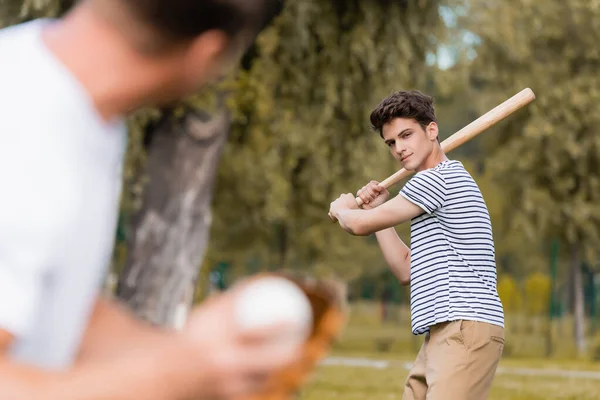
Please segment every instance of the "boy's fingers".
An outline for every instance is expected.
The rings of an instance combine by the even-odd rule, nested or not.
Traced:
[[[361,199],[363,203],[367,203],[371,200],[370,195],[368,191],[368,188],[364,188],[359,191],[359,196]]]
[[[356,196],[360,198],[365,205],[373,201],[382,194],[386,193],[387,190],[376,181],[371,181],[358,191]]]
[[[375,196],[375,193],[373,189],[372,185],[369,185],[367,188],[368,195],[372,198]]]
[[[384,187],[378,184],[376,187],[377,192],[380,194],[384,194],[388,193],[387,189]]]

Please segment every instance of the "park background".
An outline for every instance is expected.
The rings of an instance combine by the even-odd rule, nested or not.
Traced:
[[[597,399],[600,393],[600,338],[598,312],[600,225],[600,134],[600,73],[600,0],[395,0],[289,0],[282,2],[254,44],[225,77],[191,98],[167,108],[138,110],[129,120],[130,137],[116,250],[106,290],[128,303],[140,317],[164,325],[174,325],[182,308],[230,286],[237,279],[260,271],[287,269],[338,281],[346,290],[350,322],[333,350],[331,362],[320,367],[299,396],[303,399],[399,398],[407,366],[413,359],[423,338],[411,336],[407,288],[400,287],[388,270],[373,237],[352,237],[327,218],[329,203],[341,193],[354,192],[371,179],[382,180],[398,168],[377,134],[369,130],[368,113],[381,99],[394,90],[418,89],[435,97],[442,140],[527,86],[538,95],[533,103],[450,154],[471,172],[483,192],[492,218],[498,271],[498,290],[506,311],[507,341],[500,370],[492,392],[492,399]],[[0,23],[5,26],[40,17],[57,17],[74,5],[74,0],[5,0],[0,3]],[[406,243],[410,241],[408,225],[397,228]]]

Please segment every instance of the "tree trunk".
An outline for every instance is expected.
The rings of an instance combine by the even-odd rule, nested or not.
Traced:
[[[572,283],[574,326],[574,333],[577,350],[580,354],[584,354],[585,350],[585,341],[584,320],[585,316],[584,311],[584,302],[583,283],[581,267],[580,250],[576,244],[571,247],[571,265]]]
[[[211,203],[215,177],[219,160],[230,126],[229,116],[223,100],[218,112],[211,116],[201,112],[188,112],[179,122],[165,121],[156,127],[149,146],[147,164],[149,184],[145,191],[142,208],[133,222],[133,236],[128,245],[128,254],[125,268],[117,283],[116,296],[125,301],[137,316],[151,323],[169,327],[182,327],[194,298],[194,290],[202,261],[208,241],[211,222]]]

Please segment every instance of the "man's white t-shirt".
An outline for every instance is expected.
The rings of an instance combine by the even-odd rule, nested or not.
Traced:
[[[69,366],[76,354],[94,302],[101,289],[113,250],[120,192],[122,166],[126,144],[126,130],[122,120],[109,123],[102,120],[85,91],[65,67],[49,52],[41,38],[41,29],[47,21],[38,20],[0,30],[0,329],[10,332],[16,338],[10,350],[10,356],[15,360],[46,368],[60,368]]]

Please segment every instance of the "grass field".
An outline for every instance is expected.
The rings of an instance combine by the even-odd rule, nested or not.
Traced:
[[[303,388],[298,400],[326,400],[330,399],[365,400],[401,399],[404,381],[408,372],[405,364],[413,362],[422,340],[412,335],[406,323],[381,324],[377,322],[377,310],[370,306],[361,305],[353,307],[350,323],[332,351],[331,356],[361,358],[372,360],[388,360],[387,366],[379,369],[365,366],[322,365],[316,370],[310,382]],[[554,333],[555,356],[547,358],[536,355],[543,353],[544,328],[530,332],[510,332],[509,339],[513,348],[519,350],[503,357],[493,385],[489,400],[593,400],[600,399],[600,362],[594,362],[589,357],[577,359],[571,356],[572,343],[567,331]],[[406,316],[402,316],[401,321],[407,321]],[[515,324],[512,317],[510,323]]]
[[[325,400],[329,399],[362,400],[366,399],[375,400],[400,399],[402,395],[403,385],[407,372],[401,365],[383,369],[375,369],[363,367],[331,366],[320,366],[310,383],[304,387],[299,397],[302,400]],[[527,376],[499,373],[496,377],[489,400],[553,400],[558,399],[581,400],[597,400],[600,396],[600,380],[549,376]],[[520,362],[521,367],[529,367],[526,363]]]

